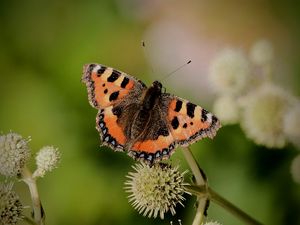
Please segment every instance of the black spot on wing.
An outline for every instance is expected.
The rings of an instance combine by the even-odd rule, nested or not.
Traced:
[[[115,70],[114,69],[112,73],[107,79],[107,81],[110,82],[114,82],[115,81],[120,77],[121,73],[119,71]]]
[[[187,108],[187,113],[190,118],[193,118],[194,117],[194,113],[196,106],[195,104],[189,102],[186,104]]]
[[[159,129],[157,133],[160,137],[160,135],[164,136],[168,136],[169,135],[169,131],[168,131],[167,127],[163,127],[159,128]]]
[[[115,116],[120,117],[122,113],[122,108],[117,106],[113,108],[112,111]]]
[[[202,109],[201,118],[201,122],[204,122],[208,119],[207,118],[208,111],[204,109]]]
[[[104,73],[107,68],[105,66],[101,66],[101,68],[97,70],[97,76],[99,77]]]
[[[89,66],[88,64],[87,72],[89,75],[93,72],[92,71],[96,66],[96,64],[90,64]]]
[[[175,111],[178,112],[181,110],[183,102],[179,100],[177,100],[176,104]]]
[[[119,94],[119,91],[116,91],[112,93],[109,97],[109,101],[113,101],[117,99]]]
[[[104,92],[104,94],[107,94],[108,93],[108,89],[105,89]]]
[[[179,122],[177,117],[176,116],[172,119],[171,124],[173,128],[173,129],[177,129],[179,125]]]
[[[121,83],[121,87],[124,88],[126,87],[129,82],[129,78],[125,77],[124,77],[123,81]]]
[[[218,118],[217,117],[213,115],[212,118],[212,124],[216,124],[218,122]]]
[[[187,128],[187,123],[184,123],[183,128]]]

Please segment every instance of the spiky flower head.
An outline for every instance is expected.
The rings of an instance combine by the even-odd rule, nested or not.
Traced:
[[[229,95],[223,95],[219,97],[218,97],[214,103],[213,108],[214,113],[217,115],[220,120],[222,124],[226,125],[233,124],[237,123],[239,120],[239,105],[238,105],[236,100],[233,96]]]
[[[8,177],[16,176],[16,175],[20,174],[26,163],[30,157],[30,150],[28,146],[29,139],[25,139],[20,135],[16,133],[11,132],[3,136],[2,134],[0,137],[0,173],[5,176]]]
[[[218,92],[223,93],[234,93],[232,94],[240,93],[245,88],[248,83],[250,79],[250,72],[249,63],[245,55],[239,50],[233,49],[228,48],[221,51],[213,60],[210,66],[210,76],[211,82],[214,87]]]
[[[129,201],[138,212],[144,216],[153,217],[155,218],[159,215],[162,220],[164,218],[164,214],[170,211],[173,216],[176,212],[175,207],[178,203],[183,206],[182,201],[186,200],[183,196],[184,192],[183,184],[184,185],[184,173],[179,172],[178,167],[173,168],[169,165],[160,163],[158,164],[154,164],[152,167],[146,164],[142,163],[143,164],[137,164],[133,166],[134,172],[130,172],[127,176],[128,180],[125,182],[125,188],[126,192],[130,193],[129,197]]]
[[[292,97],[281,88],[269,83],[265,83],[260,87],[256,90],[254,90],[240,100],[242,111],[241,125],[245,132],[248,137],[253,140],[258,144],[264,145],[270,148],[280,148],[284,146],[286,142],[286,137],[283,131],[283,121],[287,111],[289,109],[292,99]]]
[[[273,59],[274,56],[272,44],[267,40],[263,39],[262,39],[255,42],[250,51],[250,58],[253,63],[259,66],[262,66],[270,64]]]
[[[19,196],[13,191],[12,190],[13,184],[11,183],[8,184],[0,183],[0,225],[12,225],[17,224],[18,221],[22,220],[23,216],[23,208],[22,204],[19,199]]]
[[[300,104],[299,102],[293,106],[286,114],[284,120],[284,132],[289,140],[293,143],[300,148]]]
[[[61,156],[60,152],[55,148],[52,146],[46,146],[42,148],[41,148],[37,154],[36,157],[37,170],[34,172],[33,177],[42,177],[44,176],[46,172],[51,171],[55,168],[56,168],[60,160]]]

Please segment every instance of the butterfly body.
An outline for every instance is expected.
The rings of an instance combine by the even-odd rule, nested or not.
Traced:
[[[201,107],[187,101],[171,94],[162,92],[162,84],[155,80],[149,88],[142,82],[134,77],[109,67],[98,64],[89,64],[84,67],[82,80],[87,85],[89,101],[91,105],[99,110],[96,120],[96,127],[99,132],[103,145],[106,145],[117,151],[127,151],[129,155],[136,159],[140,159],[145,160],[151,164],[165,158],[169,158],[174,149],[178,146],[186,146],[205,137],[213,138],[220,126],[219,120],[213,115]]]

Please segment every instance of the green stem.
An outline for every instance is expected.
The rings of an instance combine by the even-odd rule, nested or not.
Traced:
[[[203,172],[200,168],[198,164],[190,150],[189,147],[187,147],[182,149],[182,151],[185,158],[190,167],[193,174],[195,178],[196,182],[197,185],[202,186],[200,185],[207,187],[207,184],[206,177]],[[195,217],[194,216],[193,224],[191,225],[201,225],[203,222],[205,216],[205,212],[208,199],[209,198],[197,197],[198,205]]]
[[[210,188],[208,189],[210,197],[212,201],[226,209],[234,215],[241,219],[242,220],[247,224],[252,225],[261,225],[263,224],[257,221],[249,215],[237,207],[227,200],[225,199]]]
[[[32,220],[26,216],[22,219],[25,221],[29,224],[34,225],[36,225],[36,223]]]
[[[21,175],[22,180],[26,183],[29,189],[32,201],[33,206],[34,220],[36,224],[40,225],[44,225],[45,216],[41,203],[39,196],[38,190],[37,188],[36,181],[32,176],[32,174],[29,169],[25,166],[25,167],[22,172]]]
[[[254,219],[246,213],[218,194],[210,188],[209,187],[193,185],[186,185],[185,188],[188,192],[198,196],[199,197],[203,198],[205,196],[212,201],[224,208],[237,217],[249,225],[261,225],[263,224],[259,222]]]

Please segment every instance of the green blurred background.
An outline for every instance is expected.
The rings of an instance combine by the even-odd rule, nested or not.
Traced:
[[[168,216],[165,220],[144,218],[135,211],[128,202],[123,187],[125,176],[134,162],[125,154],[112,152],[110,149],[99,147],[100,142],[95,126],[96,111],[88,104],[86,87],[80,82],[83,64],[95,62],[111,66],[136,76],[149,85],[153,80],[170,71],[162,69],[154,62],[160,59],[160,50],[155,40],[163,39],[168,41],[170,49],[164,49],[165,52],[179,52],[185,43],[182,37],[178,43],[173,35],[151,31],[162,21],[167,20],[193,31],[192,38],[194,42],[200,41],[206,61],[197,62],[198,58],[193,58],[194,53],[186,50],[183,57],[194,61],[192,74],[198,71],[206,75],[209,62],[215,51],[229,45],[247,49],[257,38],[268,38],[273,43],[277,59],[280,63],[278,79],[297,96],[300,92],[299,83],[300,62],[299,43],[300,31],[299,27],[300,7],[293,1],[233,1],[173,1],[145,0],[61,1],[27,0],[29,1],[0,1],[0,77],[0,130],[5,133],[11,130],[32,138],[30,145],[34,152],[45,145],[53,145],[59,148],[62,154],[62,160],[59,168],[38,181],[42,201],[46,214],[47,224],[85,224],[89,225],[134,224],[175,224],[181,219],[183,225],[191,224],[194,213],[194,199],[188,196],[184,208],[178,206],[176,217]],[[300,186],[292,181],[290,173],[290,162],[299,151],[290,145],[283,150],[272,150],[257,146],[252,141],[248,140],[238,126],[228,126],[221,129],[214,140],[204,140],[192,146],[193,151],[209,179],[211,187],[235,204],[265,224],[279,225],[284,224],[300,224]],[[184,76],[185,68],[164,82],[168,92],[175,93],[211,110],[213,94],[204,92],[187,83],[175,82]],[[208,213],[208,218],[228,225],[242,223],[218,206],[211,204]],[[25,185],[19,182],[14,186],[26,205],[31,205]],[[170,57],[164,58],[174,69],[185,62],[179,57],[170,53]],[[172,157],[172,163],[181,165],[182,170],[187,168],[179,149]],[[146,40],[147,47],[145,55],[141,46],[141,40]],[[29,167],[34,168],[34,159]],[[28,216],[31,210],[25,209]],[[203,86],[200,79],[198,84]]]

